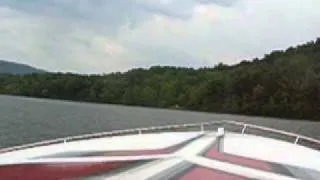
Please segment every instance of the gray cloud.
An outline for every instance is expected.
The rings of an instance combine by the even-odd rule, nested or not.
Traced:
[[[41,16],[51,16],[69,19],[70,20],[77,20],[95,23],[105,24],[113,28],[117,28],[123,24],[130,23],[134,25],[147,19],[150,14],[159,14],[171,17],[186,19],[190,18],[192,15],[192,11],[195,4],[215,4],[225,6],[225,5],[230,6],[238,1],[236,0],[167,0],[167,3],[160,3],[163,1],[145,0],[91,0],[27,0],[21,1],[19,0],[4,0],[0,2],[0,6],[6,6],[10,8],[30,14],[33,14]]]
[[[320,0],[290,0],[269,0],[254,1],[248,0],[111,0],[28,0],[24,1],[16,0],[1,0],[0,5],[0,58],[20,61],[55,71],[70,71],[86,73],[120,71],[135,67],[144,67],[157,64],[191,66],[195,67],[213,65],[221,61],[228,63],[235,63],[240,60],[260,56],[273,49],[279,49],[316,38],[320,29],[320,13],[317,9],[320,5]]]
[[[194,1],[204,4],[215,4],[223,6],[231,6],[236,3],[237,3],[238,0],[194,0]]]

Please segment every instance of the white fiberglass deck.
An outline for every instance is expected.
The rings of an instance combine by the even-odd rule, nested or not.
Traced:
[[[224,152],[241,156],[247,157],[273,162],[304,167],[317,170],[320,172],[320,152],[300,145],[296,145],[292,143],[277,140],[269,138],[261,137],[252,135],[229,133],[226,137],[224,141]]]
[[[320,152],[292,143],[257,136],[227,132],[223,138],[216,136],[216,132],[200,132],[169,132],[163,133],[130,135],[82,140],[24,149],[0,154],[0,178],[9,179],[52,179],[78,178],[119,179],[161,179],[165,178],[174,179],[192,179],[196,178],[207,179],[288,179],[320,179]]]

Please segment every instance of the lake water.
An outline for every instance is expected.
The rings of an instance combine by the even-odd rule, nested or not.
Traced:
[[[276,128],[298,133],[318,139],[320,139],[320,122],[315,122],[305,121],[276,119],[272,118],[253,117],[230,115],[222,114],[204,113],[181,111],[158,109],[110,105],[105,105],[89,103],[84,103],[52,100],[18,97],[0,95],[0,147],[5,147],[27,143],[43,140],[74,135],[120,129],[158,125],[209,121],[226,119],[231,120],[243,121]]]

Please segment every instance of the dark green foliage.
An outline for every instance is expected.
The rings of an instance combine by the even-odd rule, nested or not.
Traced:
[[[256,58],[252,61],[244,61],[236,65],[230,66],[221,63],[213,68],[204,68],[196,70],[191,68],[165,67],[156,66],[149,69],[134,69],[124,73],[114,73],[107,75],[83,75],[55,73],[19,75],[0,75],[0,93],[19,95],[84,101],[157,107],[185,109],[215,112],[232,113],[269,116],[312,119],[316,120],[320,119],[320,39],[295,47],[291,47],[284,51],[275,51],[260,59]]]

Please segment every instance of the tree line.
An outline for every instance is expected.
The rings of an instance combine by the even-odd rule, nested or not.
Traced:
[[[245,60],[238,64],[230,66],[221,63],[211,68],[202,68],[198,69],[177,67],[155,66],[148,69],[137,68],[124,73],[113,73],[105,75],[85,75],[66,73],[51,73],[20,75],[1,74],[0,79],[0,93],[6,94],[59,99],[105,103],[183,109],[214,112],[269,116],[278,117],[320,120],[320,37],[317,40],[283,50],[274,51],[260,59],[256,58],[250,61]]]

